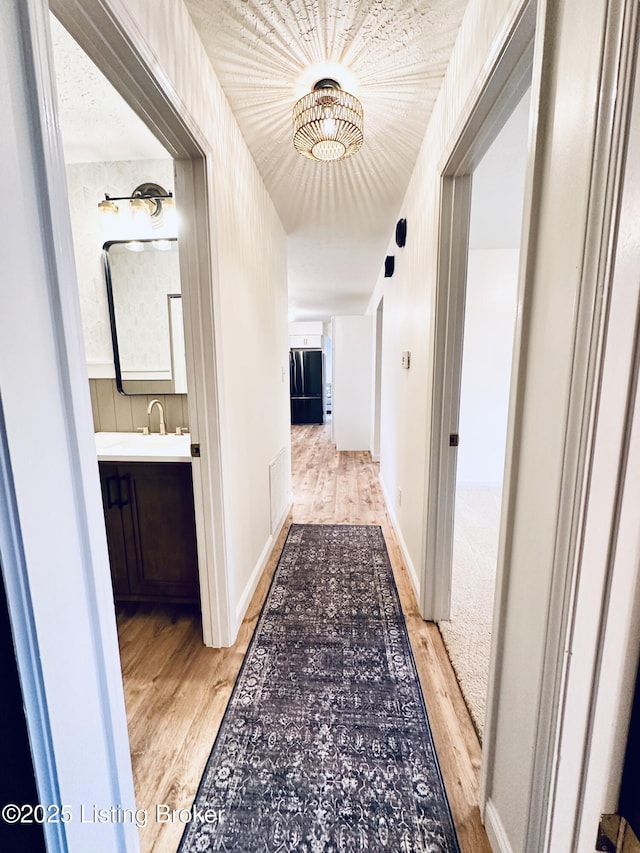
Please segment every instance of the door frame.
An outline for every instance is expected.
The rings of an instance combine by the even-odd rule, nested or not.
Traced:
[[[640,171],[636,156],[640,139],[640,12],[636,0],[625,0],[611,12],[603,52],[610,58],[602,76],[601,90],[618,94],[603,110],[600,155],[607,180],[596,191],[605,214],[591,217],[585,243],[589,248],[585,270],[597,273],[603,307],[591,332],[594,342],[592,396],[584,416],[588,429],[589,447],[566,599],[568,629],[557,670],[562,699],[554,732],[556,762],[548,771],[551,787],[544,839],[549,849],[581,851],[592,847],[601,814],[616,813],[640,650],[640,484],[637,473],[640,462],[640,244],[637,231],[637,209],[640,196]]]
[[[223,482],[225,478],[224,430],[222,379],[216,345],[221,336],[219,325],[219,292],[215,245],[215,223],[210,201],[215,189],[212,151],[197,125],[176,94],[167,76],[161,72],[151,49],[138,31],[124,0],[111,0],[106,4],[93,0],[51,0],[50,8],[89,57],[175,159],[176,195],[180,198],[181,232],[180,268],[183,285],[189,421],[192,442],[200,446],[200,456],[192,459],[192,465],[203,635],[205,646],[230,646],[233,641],[233,621],[229,601]],[[49,157],[53,169],[63,167],[58,150]],[[68,214],[58,209],[59,218],[68,228]]]
[[[505,36],[504,45],[451,150],[441,165],[440,206],[434,328],[431,423],[427,453],[428,464],[425,533],[425,562],[421,586],[421,613],[423,618],[436,622],[450,618],[452,561],[457,454],[455,446],[450,446],[449,435],[458,433],[471,199],[471,174],[495,139],[530,84],[535,26],[535,0],[527,0]],[[520,329],[515,325],[513,377],[517,371]]]
[[[41,803],[57,803],[61,801],[53,738],[47,704],[46,688],[35,626],[34,610],[28,582],[28,574],[20,526],[19,512],[16,503],[10,453],[7,441],[2,400],[0,396],[0,572],[10,616],[11,630],[31,751],[31,760]],[[43,826],[47,847],[53,853],[66,850],[64,826],[54,821]]]
[[[624,472],[624,442],[611,489],[611,516],[594,515],[588,524],[594,461],[599,442],[610,445],[610,434],[596,432],[603,378],[602,357],[609,331],[610,290],[620,199],[620,180],[628,122],[630,77],[633,67],[638,12],[636,0],[608,0],[600,5],[598,25],[603,27],[597,70],[598,97],[589,127],[589,180],[584,207],[585,225],[579,241],[581,255],[577,260],[570,359],[563,364],[569,371],[566,406],[561,424],[559,486],[552,522],[546,528],[552,551],[542,627],[541,666],[535,692],[535,727],[531,744],[531,771],[527,773],[528,798],[523,819],[523,851],[582,850],[594,842],[597,826],[592,815],[611,793],[611,781],[603,777],[614,769],[619,741],[612,745],[612,724],[620,720],[612,713],[613,703],[603,662],[615,660],[606,647],[619,632],[615,612],[610,610],[612,588],[594,592],[592,574],[585,572],[586,540],[606,554],[598,569],[609,574],[617,545],[620,504],[620,474]],[[504,705],[500,704],[511,589],[515,576],[511,571],[520,470],[517,465],[523,451],[525,383],[532,319],[532,295],[541,225],[540,210],[550,203],[538,178],[549,170],[550,156],[559,146],[552,136],[554,115],[548,100],[552,63],[560,53],[554,40],[557,7],[541,0],[537,9],[531,130],[514,353],[491,662],[481,778],[480,804],[489,837],[496,850],[510,849],[502,818],[494,802],[495,760]],[[457,325],[448,323],[456,285],[451,223],[463,218],[455,200],[456,168],[465,174],[464,148],[458,161],[454,158],[466,131],[481,138],[490,123],[484,114],[474,129],[468,119],[443,163],[436,324],[436,360],[433,386],[435,429],[441,432],[430,439],[428,458],[434,468],[428,470],[430,536],[443,535],[434,525],[437,501],[447,499],[439,480],[447,484],[447,469],[442,463],[443,422],[438,423],[439,405],[447,402],[438,383],[448,365],[445,358]],[[433,538],[429,541],[422,603],[424,610],[448,601],[448,567],[437,565]],[[638,606],[637,561],[632,574],[627,570],[625,593],[619,600]],[[578,4],[563,9],[568,27],[580,8]],[[618,649],[628,670],[629,642],[623,647],[618,636]],[[580,646],[586,635],[595,640],[588,651]],[[567,844],[557,840],[563,832],[574,833]],[[622,419],[630,414],[626,398],[622,405]],[[599,635],[594,637],[593,622],[599,623]],[[486,84],[480,100],[488,100]],[[591,837],[575,841],[582,832]],[[498,777],[503,790],[508,780]],[[498,65],[506,51],[499,50]],[[634,533],[637,546],[637,511]],[[543,63],[548,49],[549,65]]]

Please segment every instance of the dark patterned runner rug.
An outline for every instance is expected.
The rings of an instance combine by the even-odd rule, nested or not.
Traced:
[[[245,853],[341,853],[360,851],[394,853],[460,853],[434,747],[404,620],[382,532],[379,526],[325,525],[292,525],[267,597],[196,796],[191,823],[186,827],[178,853],[213,851]]]

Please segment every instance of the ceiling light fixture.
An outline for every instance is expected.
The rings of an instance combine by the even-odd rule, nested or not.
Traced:
[[[315,83],[312,92],[304,96],[293,106],[293,144],[297,151],[307,157],[321,161],[329,161],[343,159],[357,152],[363,144],[363,108],[359,100],[352,95],[342,90],[339,84],[331,78],[324,78]]]

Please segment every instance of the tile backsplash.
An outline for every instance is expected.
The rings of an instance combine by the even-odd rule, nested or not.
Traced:
[[[163,406],[167,431],[174,433],[177,427],[188,428],[189,424],[188,418],[187,395],[174,394],[140,395],[124,396],[118,393],[114,379],[89,379],[95,432],[134,432],[138,427],[149,426],[147,411],[148,404],[153,399],[159,399]],[[159,428],[159,416],[156,408],[151,416],[151,430],[156,433]]]

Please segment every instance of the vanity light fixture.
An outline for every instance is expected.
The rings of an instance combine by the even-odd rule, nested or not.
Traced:
[[[341,89],[339,83],[330,78],[323,78],[315,83],[312,91],[296,102],[293,109],[293,144],[297,151],[308,158],[320,161],[330,161],[343,159],[355,153],[361,148],[363,141],[363,106],[357,98]]]
[[[133,241],[129,241],[125,243],[125,248],[130,251],[135,252],[144,252],[144,244],[140,241]]]
[[[170,251],[172,248],[172,242],[169,240],[153,240],[152,243],[153,248],[160,251]]]
[[[164,213],[171,214],[175,213],[175,200],[172,194],[156,183],[143,183],[136,187],[130,196],[114,197],[105,194],[105,199],[97,205],[102,214],[114,216],[120,212],[120,206],[115,202],[128,202],[131,215],[135,219],[139,218],[145,222],[150,222],[153,228],[159,226],[162,222]]]

